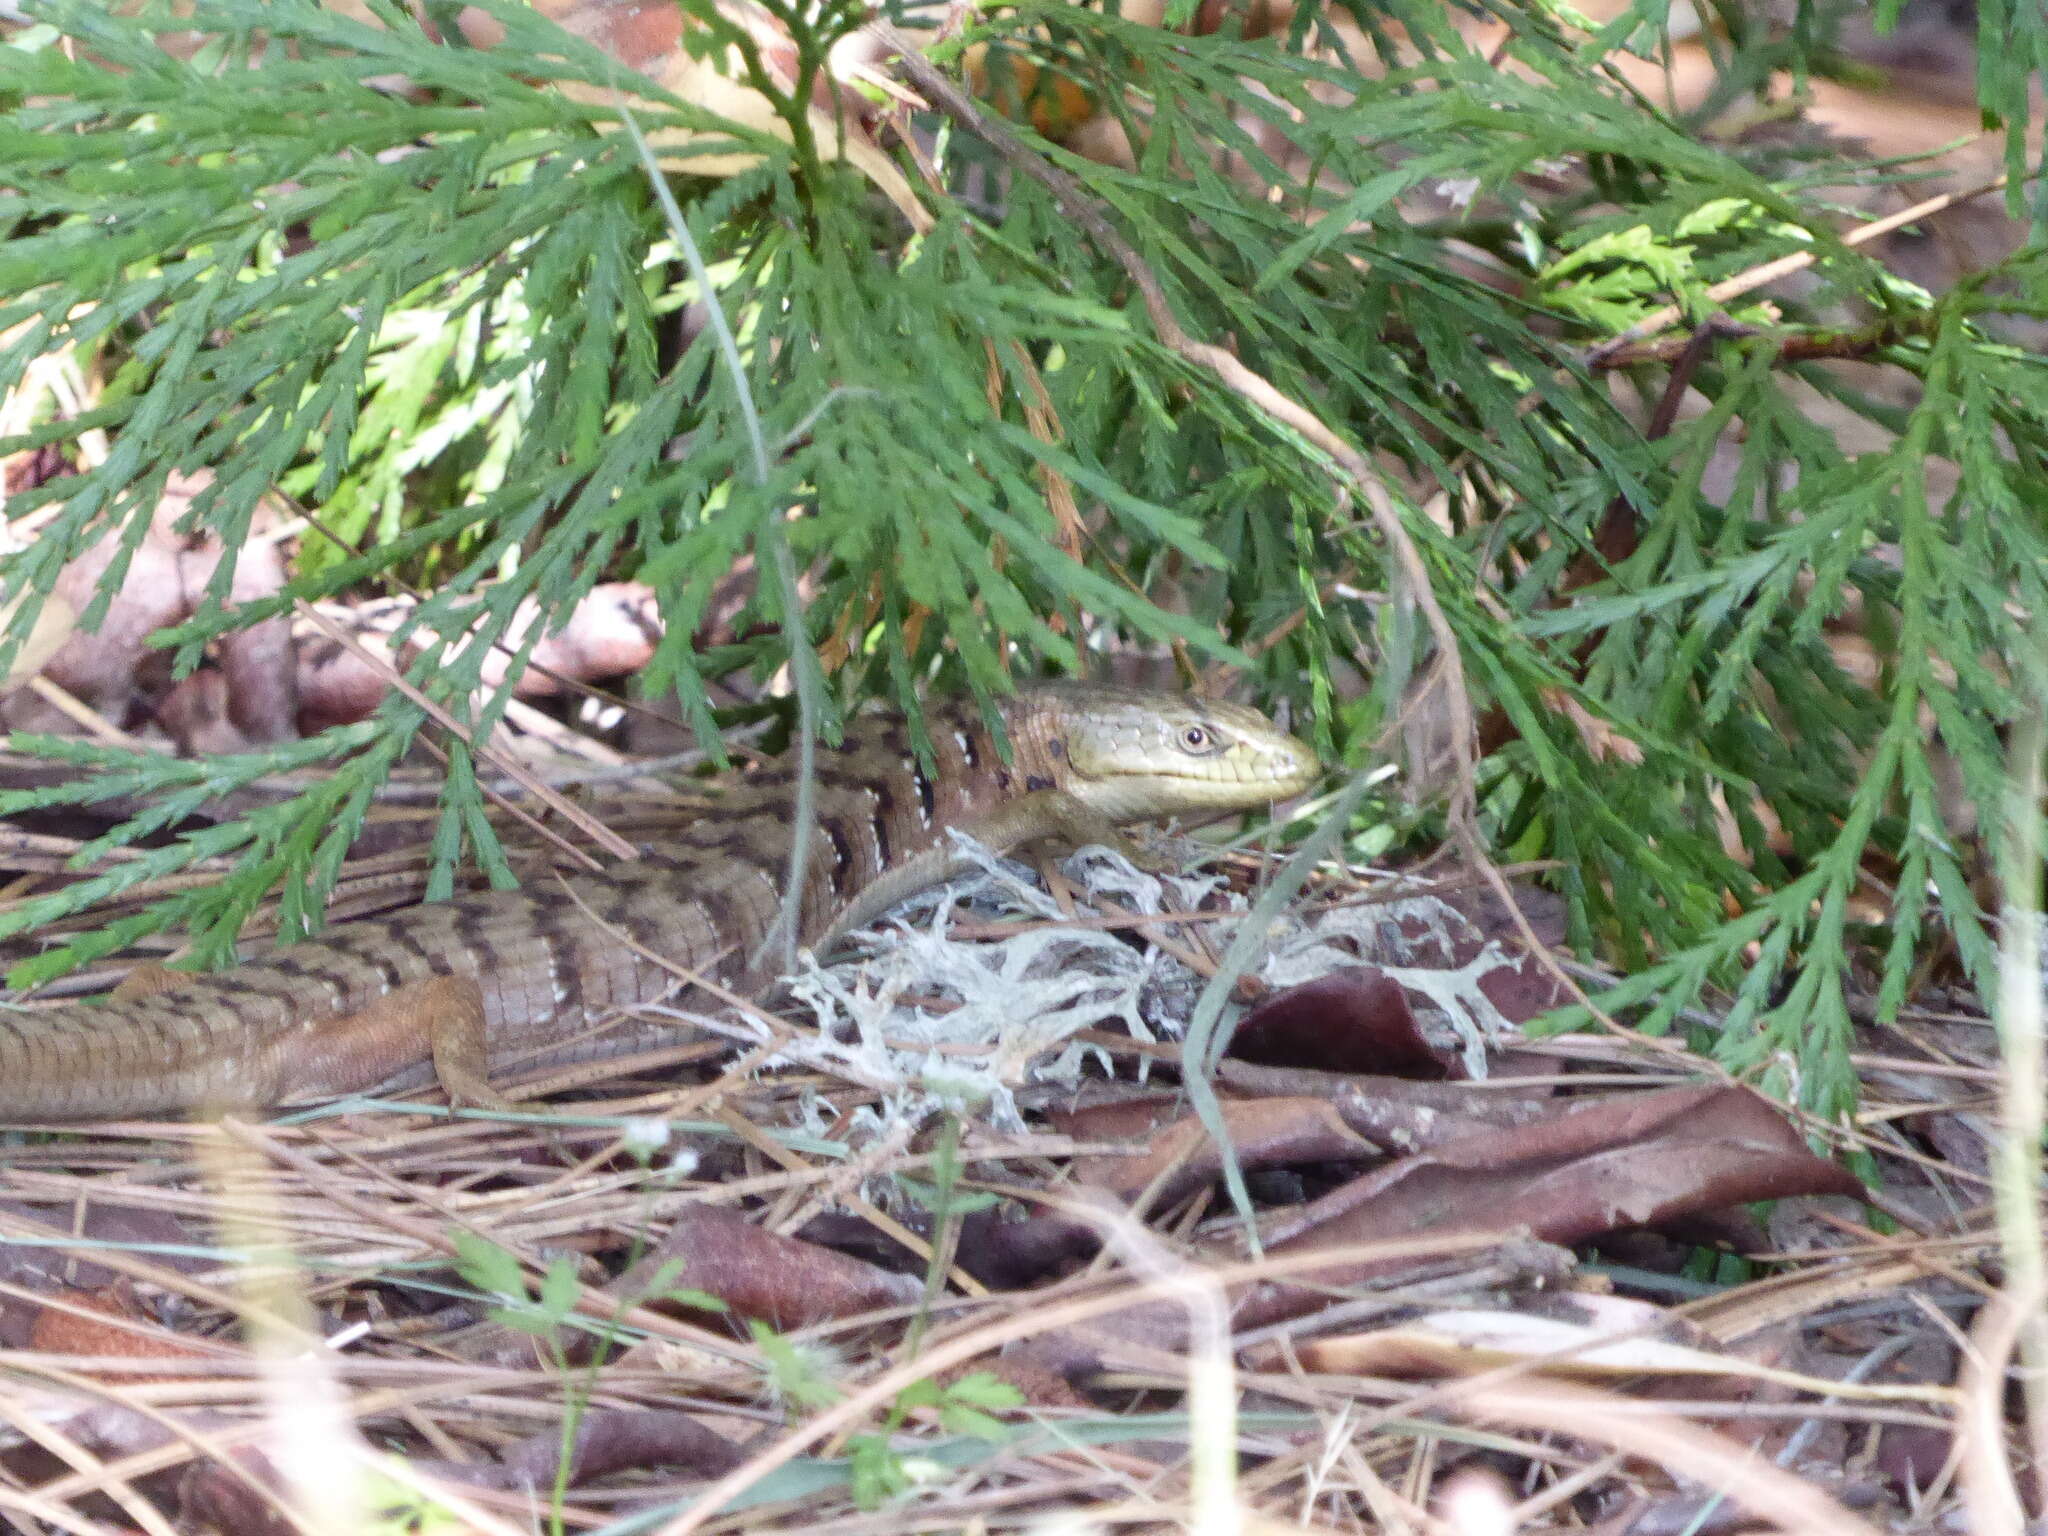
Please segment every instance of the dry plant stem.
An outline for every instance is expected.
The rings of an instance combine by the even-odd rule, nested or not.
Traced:
[[[145,1399],[137,1388],[116,1388],[109,1383],[54,1366],[35,1356],[19,1355],[12,1362],[17,1369],[54,1383],[83,1398],[99,1398],[164,1430],[168,1443],[153,1450],[127,1454],[112,1462],[98,1462],[96,1473],[74,1468],[73,1475],[37,1490],[42,1497],[67,1502],[99,1493],[111,1496],[144,1476],[188,1460],[204,1458],[247,1486],[258,1499],[276,1506],[276,1495],[230,1454],[232,1448],[252,1444],[263,1431],[260,1423],[213,1431],[197,1429],[180,1414],[163,1410]],[[253,1376],[258,1368],[244,1357],[238,1357]]]
[[[12,1238],[50,1246],[74,1246],[104,1268],[225,1313],[250,1316],[249,1308],[239,1305],[236,1297],[193,1278],[116,1247],[108,1247],[64,1230],[14,1213],[0,1212],[0,1243]],[[298,1340],[301,1347],[318,1347],[323,1341],[317,1334],[300,1332]],[[266,1324],[289,1329],[297,1327],[290,1319],[267,1313]]]
[[[356,1168],[367,1183],[388,1189],[397,1200],[421,1204],[443,1223],[439,1229],[426,1223],[412,1223],[412,1231],[424,1234],[459,1228],[512,1253],[535,1275],[543,1273],[545,1267],[514,1240],[451,1207],[424,1183],[408,1183],[346,1145],[315,1134],[312,1138],[340,1161]],[[338,1187],[339,1170],[323,1178],[308,1177],[307,1183],[312,1191],[347,1209],[347,1198]]]
[[[1982,1307],[1972,1328],[1958,1383],[1959,1402],[1955,1433],[1960,1455],[1959,1471],[1971,1536],[2025,1536],[2028,1529],[2006,1449],[2004,1401],[2006,1369],[2027,1319],[2016,1302],[2025,1300],[2008,1291],[2000,1293]]]
[[[151,751],[148,744],[117,726],[61,686],[39,673],[27,680],[26,687],[45,702],[58,710],[96,740],[104,744],[139,753]]]
[[[2015,733],[2003,875],[2005,901],[1996,1015],[2003,1058],[2000,1137],[1993,1161],[1994,1202],[2005,1263],[2005,1295],[2019,1322],[2017,1341],[2029,1449],[2037,1474],[2048,1467],[2048,1321],[2041,1309],[2048,1287],[2040,1202],[2041,1144],[2044,1121],[2044,1065],[2041,931],[2043,926],[2039,831],[2043,789],[2043,753],[2048,744],[2048,723],[2038,706]]]
[[[1197,1536],[1242,1536],[1245,1515],[1237,1491],[1237,1392],[1227,1292],[1211,1272],[1174,1255],[1142,1225],[1104,1198],[1096,1210],[1107,1248],[1115,1247],[1132,1271],[1147,1278],[1184,1307],[1189,1325],[1186,1368],[1189,1454],[1189,1529]]]
[[[223,1132],[286,1166],[322,1190],[331,1202],[368,1223],[394,1230],[422,1244],[428,1251],[451,1257],[458,1253],[454,1243],[437,1227],[357,1199],[330,1181],[321,1165],[254,1126],[225,1119],[219,1125]],[[587,1318],[630,1325],[657,1337],[703,1350],[727,1362],[752,1364],[750,1356],[729,1339],[587,1287],[580,1290],[572,1310]],[[528,1264],[537,1279],[539,1270]]]
[[[263,1497],[270,1497],[230,1452],[258,1442],[265,1428],[259,1420],[203,1432],[135,1394],[109,1395],[105,1383],[61,1369],[35,1356],[16,1356],[15,1366],[83,1397],[102,1397],[164,1429],[169,1443],[124,1455],[96,1476],[75,1475],[47,1485],[33,1496],[0,1490],[0,1511],[8,1507],[6,1500],[35,1498],[38,1510],[108,1490],[111,1485],[165,1472],[183,1463],[203,1458],[227,1470]],[[467,1491],[423,1482],[416,1473],[395,1468],[375,1452],[360,1450],[367,1462],[407,1485],[423,1488],[482,1536],[527,1536],[527,1529],[495,1521],[463,1497]],[[462,1382],[439,1381],[420,1386],[386,1389],[358,1398],[351,1407],[357,1421],[470,1392]],[[510,1373],[508,1389],[528,1392],[559,1383],[557,1372]],[[43,1514],[60,1527],[106,1536],[121,1534],[79,1519]],[[245,1361],[247,1376],[259,1373],[256,1363]]]
[[[0,1487],[0,1513],[15,1518],[21,1530],[31,1529],[30,1522],[38,1519],[48,1524],[51,1529],[71,1533],[77,1536],[123,1536],[114,1528],[83,1519],[67,1508],[34,1495]]]
[[[298,1347],[297,1338],[320,1331],[290,1253],[264,1234],[286,1229],[276,1209],[276,1190],[262,1161],[244,1144],[226,1137],[203,1140],[198,1147],[205,1175],[221,1195],[220,1244],[238,1256],[237,1278],[250,1305],[240,1319],[247,1346],[259,1370],[259,1400],[274,1435],[265,1455],[278,1472],[282,1488],[271,1490],[226,1457],[219,1462],[298,1527],[317,1536],[351,1536],[365,1524],[361,1480],[340,1450],[360,1448],[327,1352]],[[271,1318],[290,1320],[289,1331],[271,1324]]]
[[[1539,1492],[1527,1498],[1508,1512],[1504,1527],[1510,1531],[1521,1531],[1590,1488],[1620,1471],[1628,1459],[1626,1453],[1617,1451],[1594,1461],[1548,1484]]]
[[[164,1325],[141,1318],[115,1315],[79,1305],[62,1292],[41,1291],[31,1286],[0,1282],[0,1299],[14,1303],[27,1313],[39,1310],[48,1315],[68,1317],[108,1331],[132,1336],[138,1343],[134,1346],[140,1356],[173,1348],[190,1352],[183,1357],[199,1360],[211,1367],[224,1368],[242,1360],[241,1351],[219,1340],[197,1340],[179,1335]],[[91,1239],[77,1238],[79,1248],[91,1247]]]
[[[562,690],[669,725],[676,723],[672,717],[637,700],[596,686],[529,657],[525,669],[549,680]],[[365,556],[364,548],[341,537],[309,509],[273,489],[272,493],[287,503],[292,514],[353,559],[360,560]],[[393,583],[405,596],[423,602],[430,594],[387,569],[379,578]],[[516,660],[519,648],[500,640],[492,642],[492,650],[509,661]],[[518,710],[539,714],[515,699],[509,700],[508,719]],[[553,725],[551,717],[539,716]],[[283,534],[273,533],[272,538],[281,538]]]
[[[1788,333],[1758,325],[1739,323],[1717,312],[1713,317],[1725,337],[1736,339],[1764,336],[1773,344],[1775,363],[1827,360],[1866,361],[1878,352],[1924,332],[1925,328],[1893,320],[1851,331]],[[1588,362],[1595,371],[1610,371],[1647,365],[1671,364],[1691,345],[1689,335],[1630,344],[1618,350],[1604,349]]]

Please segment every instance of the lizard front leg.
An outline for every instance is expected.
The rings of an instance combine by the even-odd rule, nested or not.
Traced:
[[[482,991],[473,976],[444,975],[404,984],[352,1013],[312,1024],[309,1039],[296,1039],[277,1055],[272,1068],[282,1097],[294,1098],[310,1093],[320,1096],[365,1090],[419,1062],[418,1042],[424,1039],[438,1082],[455,1106],[503,1110],[517,1107],[489,1084],[485,1009]],[[114,1002],[141,1001],[192,981],[191,976],[150,961],[133,966],[109,994]]]
[[[418,1063],[425,1053],[452,1105],[505,1110],[516,1106],[489,1085],[485,1005],[482,991],[474,976],[443,975],[406,983],[349,1014],[319,1022],[289,1050],[302,1066],[294,1071],[289,1057],[281,1064],[293,1098],[322,1097],[366,1090]]]

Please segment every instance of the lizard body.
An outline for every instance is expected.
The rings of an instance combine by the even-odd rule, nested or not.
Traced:
[[[155,971],[150,994],[0,1016],[0,1121],[45,1122],[279,1106],[439,1081],[457,1098],[494,1103],[490,1072],[514,1060],[533,1066],[620,1055],[675,1041],[675,1030],[651,1020],[595,1029],[615,1012],[674,992],[677,974],[662,959],[742,993],[765,987],[774,972],[755,958],[780,911],[794,821],[795,767],[780,763],[720,791],[713,809],[642,858],[609,871],[456,898],[350,923],[217,974],[188,978]],[[920,767],[904,720],[883,714],[855,717],[841,746],[817,754],[815,823],[796,938],[805,945],[854,925],[954,869],[947,829],[960,828],[1001,849],[1048,837],[1096,841],[1116,824],[1247,809],[1300,792],[1320,771],[1313,752],[1251,710],[1181,696],[1073,683],[1029,687],[1000,706],[1012,754],[1007,762],[971,705],[936,703],[926,717],[935,772]]]

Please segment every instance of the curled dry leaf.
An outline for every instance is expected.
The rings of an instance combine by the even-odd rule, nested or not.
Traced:
[[[1522,1228],[1543,1240],[1570,1245],[1616,1229],[1661,1225],[1701,1211],[1802,1194],[1859,1195],[1864,1187],[1852,1175],[1810,1152],[1781,1112],[1753,1092],[1732,1088],[1680,1088],[1601,1101],[1538,1124],[1488,1132],[1397,1161],[1287,1216],[1269,1236],[1269,1251],[1286,1252],[1414,1234]]]
[[[1377,966],[1347,966],[1269,995],[1249,1011],[1231,1040],[1230,1056],[1259,1064],[1432,1080],[1450,1075],[1456,1057],[1433,1049],[1421,1032],[1402,986]]]
[[[1293,1347],[1304,1368],[1316,1372],[1431,1379],[1511,1366],[1541,1365],[1547,1371],[1585,1379],[1649,1376],[1724,1376],[1749,1370],[1747,1362],[1719,1352],[1705,1333],[1651,1303],[1615,1296],[1569,1295],[1549,1299],[1552,1316],[1529,1310],[1446,1310],[1366,1333],[1300,1342]]]

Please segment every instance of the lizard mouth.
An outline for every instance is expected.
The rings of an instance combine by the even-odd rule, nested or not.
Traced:
[[[1292,737],[1257,745],[1239,744],[1207,757],[1192,758],[1169,767],[1114,769],[1099,777],[1081,797],[1111,819],[1147,819],[1171,814],[1198,815],[1253,810],[1298,795],[1314,784],[1323,771],[1315,751]]]

